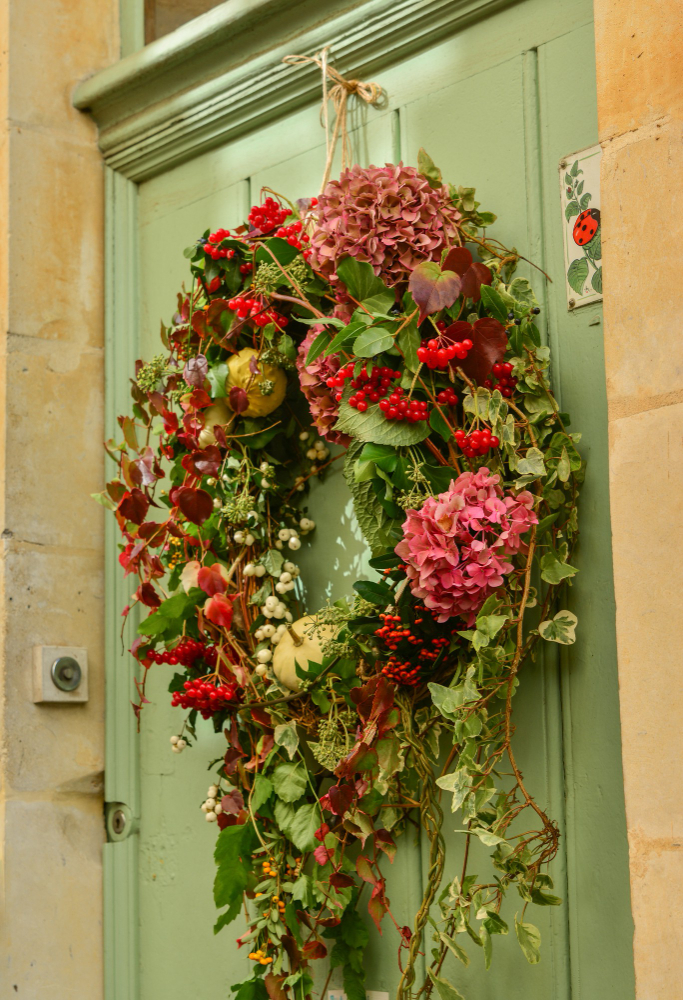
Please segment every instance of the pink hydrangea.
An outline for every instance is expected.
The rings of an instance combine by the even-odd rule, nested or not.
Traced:
[[[336,355],[320,357],[307,366],[305,361],[312,343],[322,328],[314,325],[300,345],[296,362],[301,387],[308,403],[312,418],[319,433],[330,442],[347,446],[350,440],[348,436],[332,429],[339,415],[339,409],[333,391],[326,385],[326,380],[336,374],[340,366],[340,359]]]
[[[438,259],[442,248],[457,235],[455,223],[461,216],[452,204],[447,187],[432,188],[424,176],[413,167],[407,167],[400,164],[381,167],[353,167],[343,172],[338,180],[331,181],[319,198],[317,225],[311,237],[311,264],[334,281],[338,259],[348,255],[372,265],[374,270],[390,287],[405,280],[417,264],[428,259]]]
[[[525,548],[521,536],[537,522],[532,495],[526,491],[514,495],[501,489],[499,476],[482,467],[475,473],[467,471],[451,482],[449,489],[435,498],[428,498],[420,510],[408,510],[403,527],[403,539],[394,549],[406,565],[412,594],[437,614],[437,620],[442,623],[455,616],[463,616],[471,626],[485,600],[504,583],[504,577],[514,569],[508,557]]]

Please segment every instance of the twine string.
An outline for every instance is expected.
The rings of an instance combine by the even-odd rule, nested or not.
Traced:
[[[352,147],[347,125],[348,99],[352,94],[368,105],[377,106],[385,95],[381,86],[375,83],[345,78],[328,62],[328,45],[313,56],[289,55],[283,58],[284,63],[295,66],[309,64],[317,65],[321,71],[323,96],[321,111],[321,122],[325,130],[326,144],[326,162],[320,190],[324,190],[330,178],[337,143],[341,140],[341,167],[342,171],[352,165]],[[332,103],[335,119],[332,131],[330,131],[329,101]]]

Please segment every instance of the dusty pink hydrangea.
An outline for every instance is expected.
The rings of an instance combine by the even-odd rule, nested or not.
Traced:
[[[437,620],[442,623],[455,616],[463,616],[470,626],[484,602],[504,581],[504,577],[514,569],[508,557],[524,548],[521,536],[537,523],[532,494],[526,491],[514,494],[502,490],[499,477],[483,466],[475,473],[467,471],[451,482],[449,489],[435,498],[428,498],[420,510],[408,510],[403,527],[403,539],[394,549],[406,565],[412,593],[437,615]]]
[[[427,259],[437,259],[447,240],[456,236],[455,222],[461,217],[450,201],[448,190],[445,186],[434,189],[416,169],[399,164],[380,167],[353,167],[343,172],[339,179],[331,181],[319,198],[316,227],[311,236],[311,264],[334,281],[337,260],[347,255],[372,264],[374,270],[390,287],[406,279],[417,264]]]
[[[300,345],[296,362],[301,387],[308,403],[312,418],[319,434],[330,442],[347,446],[350,440],[349,436],[332,430],[339,414],[339,409],[333,391],[326,385],[326,380],[336,374],[340,366],[340,359],[336,355],[320,357],[307,366],[305,361],[312,343],[322,328],[314,325]]]

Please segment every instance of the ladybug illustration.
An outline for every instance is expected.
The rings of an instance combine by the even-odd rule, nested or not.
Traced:
[[[576,244],[580,246],[584,246],[592,240],[598,229],[600,222],[600,210],[593,208],[583,211],[577,218],[573,228],[573,238]]]

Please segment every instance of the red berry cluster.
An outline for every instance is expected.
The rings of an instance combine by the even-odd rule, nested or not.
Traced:
[[[379,406],[386,419],[400,421],[405,420],[411,423],[429,420],[430,412],[427,401],[413,398],[407,398],[403,396],[404,390],[400,387],[395,387],[389,397],[380,401]]]
[[[268,232],[277,226],[281,226],[290,213],[289,209],[282,208],[281,206],[275,199],[268,197],[262,205],[254,205],[251,209],[248,218],[249,223],[255,228],[264,233]]]
[[[309,234],[302,232],[302,225],[301,221],[297,221],[287,226],[279,228],[274,235],[283,238],[292,246],[300,250],[302,249],[302,244],[308,243],[310,240]],[[311,249],[303,249],[303,256],[306,260],[310,257]]]
[[[239,296],[228,301],[228,307],[237,314],[240,319],[251,318],[256,326],[263,327],[270,323],[274,323],[283,328],[287,326],[289,321],[287,317],[280,314],[272,307],[266,308],[259,300]]]
[[[455,438],[457,443],[466,457],[482,456],[490,450],[499,446],[500,442],[497,436],[491,434],[489,428],[485,428],[481,430],[474,430],[468,436],[462,429],[458,429],[455,433]]]
[[[440,391],[437,395],[437,402],[450,406],[455,406],[458,402],[458,397],[452,388],[448,387],[447,389]]]
[[[466,358],[473,345],[471,339],[465,339],[461,342],[448,343],[440,347],[440,339],[431,339],[423,342],[417,350],[417,356],[419,361],[426,364],[431,369],[445,369],[454,358],[461,360]]]
[[[219,245],[223,239],[231,237],[230,230],[220,229],[208,236],[208,240],[204,247],[204,252],[214,260],[223,258],[230,259],[234,256],[234,249],[221,248]]]
[[[385,623],[373,633],[381,640],[392,653],[382,669],[382,673],[396,683],[413,686],[419,683],[420,675],[423,668],[436,659],[442,647],[447,646],[450,640],[442,636],[428,639],[415,634],[410,626],[401,625],[401,616],[386,613],[378,616]],[[393,654],[404,640],[414,647],[421,647],[417,657],[417,663],[413,660],[401,660]],[[415,619],[415,625],[421,624],[423,619]],[[426,648],[429,642],[433,648]]]
[[[188,668],[192,667],[197,659],[202,658],[210,667],[215,667],[218,655],[215,646],[207,646],[202,642],[190,638],[182,639],[172,650],[152,651],[148,654],[150,661],[156,664],[181,665]]]
[[[509,398],[513,395],[514,389],[517,384],[518,380],[512,376],[513,366],[510,362],[500,362],[494,364],[492,368],[492,374],[498,381],[497,386],[494,380],[490,378],[485,380],[483,384],[485,388],[491,389],[497,387],[505,398]]]
[[[183,685],[184,692],[173,692],[171,706],[198,710],[204,719],[208,719],[213,715],[237,704],[241,695],[237,684],[233,682],[227,684],[218,682],[214,679],[208,680],[186,680]]]

